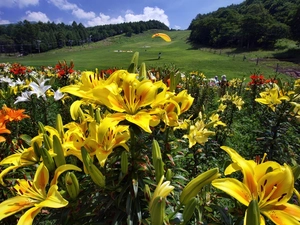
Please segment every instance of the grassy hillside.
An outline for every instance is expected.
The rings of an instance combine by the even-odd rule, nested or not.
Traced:
[[[25,65],[29,65],[37,67],[42,66],[54,66],[58,61],[65,60],[68,62],[73,60],[75,64],[75,69],[82,70],[106,69],[115,67],[118,68],[127,68],[135,51],[140,53],[140,62],[145,62],[148,68],[174,65],[183,72],[199,71],[204,73],[207,77],[213,77],[216,75],[226,74],[228,78],[247,77],[252,73],[257,71],[261,72],[266,76],[275,76],[275,68],[278,61],[274,61],[271,63],[265,64],[262,60],[257,64],[256,58],[260,54],[265,57],[272,54],[271,52],[265,53],[254,52],[248,53],[235,53],[209,49],[203,50],[197,49],[191,49],[191,47],[186,41],[190,31],[173,31],[165,32],[172,38],[172,42],[166,42],[159,37],[151,38],[152,34],[160,31],[152,30],[130,37],[126,37],[122,35],[113,37],[99,42],[71,48],[65,47],[65,48],[38,54],[25,56],[26,57],[7,56],[1,55],[0,62],[19,62]],[[159,51],[162,53],[161,59],[157,59]]]

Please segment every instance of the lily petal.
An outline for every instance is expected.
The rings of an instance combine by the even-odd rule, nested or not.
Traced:
[[[150,121],[152,120],[152,116],[148,113],[147,112],[139,111],[137,114],[133,115],[126,114],[126,120],[132,123],[137,125],[143,129],[145,131],[149,133],[153,133],[152,132],[150,128]]]
[[[64,199],[61,195],[58,190],[58,186],[56,185],[52,185],[49,190],[47,196],[46,200],[41,202],[42,203],[37,204],[36,207],[41,207],[39,208],[45,207],[56,208],[60,208],[64,207],[68,205],[68,201]]]
[[[40,212],[42,208],[38,207],[32,207],[32,208],[26,211],[20,218],[17,225],[32,225],[34,219],[36,215]]]
[[[260,212],[266,216],[277,225],[299,225],[299,219],[300,211],[299,206],[297,210],[296,207],[287,206],[287,208],[276,207],[271,210],[264,210]],[[289,214],[290,212],[297,213],[298,213],[297,218],[292,216],[293,215]]]
[[[33,206],[33,203],[27,198],[29,197],[19,196],[17,196],[10,198],[0,203],[0,221],[5,218],[14,214],[22,210]]]
[[[228,153],[234,163],[236,163],[241,169],[242,167],[242,172],[244,176],[244,182],[248,188],[249,188],[250,192],[254,194],[254,197],[257,197],[257,182],[254,178],[254,165],[256,165],[254,161],[252,160],[246,160],[242,157],[233,149],[226,146],[221,146],[221,150],[222,149]]]
[[[286,203],[291,197],[293,193],[294,189],[293,182],[294,184],[294,179],[292,171],[290,167],[285,164],[285,165],[278,169],[269,172],[258,181],[258,190],[260,198],[260,204],[259,202],[260,207],[266,206],[270,204],[275,205],[281,205],[282,203]]]
[[[247,186],[243,183],[233,178],[219,178],[221,179],[216,179],[212,181],[212,185],[217,188],[225,192],[233,197],[240,202],[246,206],[248,206],[252,198],[251,193]]]
[[[11,164],[15,165],[19,165],[19,161],[22,154],[23,153],[16,153],[11,155],[10,155],[3,159],[0,163],[0,165]]]
[[[259,181],[267,172],[271,170],[272,171],[277,170],[275,169],[280,169],[281,167],[282,166],[278,163],[273,161],[268,161],[257,165],[255,169],[255,173],[254,175],[256,180]]]
[[[44,164],[45,163],[41,163],[38,167],[36,171],[35,176],[33,182],[37,190],[42,190],[45,195],[45,189],[48,184],[49,178],[49,172],[47,168]]]
[[[293,217],[299,221],[300,219],[300,206],[288,203],[287,203],[280,205],[276,206],[264,207],[266,208],[262,211],[280,211],[286,214],[290,217]]]
[[[5,186],[5,184],[3,180],[3,177],[8,173],[13,170],[18,168],[22,166],[20,165],[16,165],[18,166],[10,166],[5,169],[1,171],[0,176],[0,184],[4,186]]]
[[[51,185],[56,185],[57,183],[58,177],[63,173],[69,170],[82,171],[80,168],[74,165],[70,164],[66,164],[59,166],[55,171],[55,173],[50,185],[53,186]]]

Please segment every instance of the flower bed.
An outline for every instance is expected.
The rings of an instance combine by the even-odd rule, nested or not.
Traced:
[[[0,64],[1,105],[0,120],[0,184],[0,216],[1,224],[242,224],[252,225],[268,223],[283,224],[300,224],[299,185],[300,167],[299,163],[300,79],[283,83],[274,77],[266,79],[262,74],[252,74],[249,82],[239,79],[226,80],[227,77],[207,79],[204,74],[196,71],[184,73],[174,67],[146,69],[145,63],[139,66],[133,62],[127,70],[110,69],[103,71],[75,71],[73,61],[69,65],[64,60],[54,67],[32,68],[17,64]]]

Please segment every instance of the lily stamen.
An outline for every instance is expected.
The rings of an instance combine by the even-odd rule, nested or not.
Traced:
[[[259,204],[258,202],[259,207],[264,207],[271,199],[269,198],[273,195],[277,188],[277,185],[274,185],[271,192],[265,197],[262,197],[259,202]],[[265,192],[265,188],[264,191],[264,192],[262,196],[264,196]]]
[[[261,164],[264,163],[267,155],[267,153],[264,153],[264,155],[261,161]]]

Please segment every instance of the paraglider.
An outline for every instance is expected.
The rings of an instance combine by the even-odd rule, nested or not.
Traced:
[[[171,39],[167,34],[163,33],[155,33],[157,34],[153,34],[152,37],[152,38],[159,37],[160,37],[167,42],[170,42],[171,40]]]

